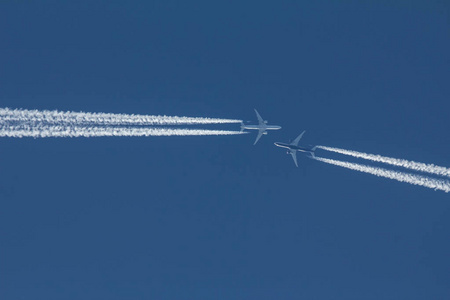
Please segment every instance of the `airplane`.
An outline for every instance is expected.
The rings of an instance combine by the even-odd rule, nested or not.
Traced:
[[[299,152],[309,153],[313,159],[315,156],[315,151],[317,147],[317,146],[310,148],[297,146],[299,142],[306,130],[305,130],[292,142],[289,144],[279,142],[275,142],[274,144],[279,147],[286,148],[288,149],[287,154],[291,154],[295,164],[298,168],[297,157],[296,155],[298,151]]]
[[[263,134],[267,136],[267,130],[278,130],[282,128],[280,126],[272,125],[267,125],[268,121],[262,119],[262,118],[256,109],[254,109],[258,120],[259,125],[245,125],[242,121],[241,124],[241,131],[242,133],[245,129],[250,130],[257,130],[259,131],[256,139],[253,145],[255,145],[261,137]]]

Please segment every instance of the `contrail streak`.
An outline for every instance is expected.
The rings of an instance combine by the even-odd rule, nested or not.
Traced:
[[[425,176],[418,175],[395,171],[359,164],[318,157],[316,157],[313,159],[320,161],[330,164],[374,175],[412,184],[427,187],[432,189],[444,191],[448,193],[450,190],[450,182],[446,180],[430,178]]]
[[[450,169],[445,167],[437,166],[433,164],[428,164],[400,159],[387,157],[379,155],[370,154],[354,151],[337,148],[322,146],[318,146],[318,148],[328,151],[334,152],[346,155],[369,160],[406,168],[412,170],[443,176],[450,177]]]
[[[103,113],[73,112],[66,112],[43,110],[44,111],[34,110],[0,108],[0,123],[40,123],[62,125],[62,124],[75,125],[126,125],[134,126],[157,125],[185,125],[208,124],[240,123],[242,120],[213,118],[193,117],[162,116],[146,115],[123,114]]]
[[[122,136],[133,136],[137,137],[150,136],[193,136],[216,135],[230,135],[243,134],[239,131],[211,130],[201,129],[155,128],[111,127],[88,127],[66,126],[26,126],[6,126],[0,127],[0,137],[11,137],[16,138],[31,137],[36,138],[59,137],[99,137]]]

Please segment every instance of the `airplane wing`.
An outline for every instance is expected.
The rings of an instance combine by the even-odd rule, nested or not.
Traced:
[[[255,145],[259,140],[263,134],[264,134],[265,130],[261,130],[261,128],[258,132],[258,134],[256,139],[253,145]]]
[[[259,125],[265,124],[264,120],[262,118],[256,109],[254,109],[259,123]]]
[[[298,146],[298,144],[303,135],[306,131],[306,130],[302,132],[291,144],[292,145]]]
[[[292,151],[291,149],[291,153],[290,153],[293,159],[296,166],[297,167],[298,167],[297,158],[296,153],[297,155],[297,151]]]

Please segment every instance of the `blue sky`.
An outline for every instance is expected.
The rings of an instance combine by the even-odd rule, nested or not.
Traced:
[[[26,2],[4,1],[0,4],[0,107],[233,118],[255,121],[254,107],[270,122],[284,128],[265,136],[253,147],[254,134],[222,137],[157,137],[151,138],[1,139],[0,144],[0,298],[5,299],[147,299],[446,299],[450,297],[450,203],[448,194],[334,167],[299,156],[299,168],[272,142],[292,139],[306,129],[303,143],[325,145],[450,166],[449,110],[450,106],[450,6],[444,1],[417,1],[393,4],[389,1],[314,1],[229,1],[222,3],[207,1],[135,1],[129,2],[89,1],[66,2],[56,1]],[[318,150],[318,155],[336,157],[328,153]],[[221,128],[238,129],[233,123]]]

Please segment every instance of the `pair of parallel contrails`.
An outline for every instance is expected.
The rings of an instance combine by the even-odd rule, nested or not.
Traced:
[[[17,137],[15,138],[28,137],[40,138],[49,137],[90,137],[113,136],[182,136],[205,135],[227,135],[242,134],[238,131],[201,129],[181,128],[175,128],[171,126],[185,125],[223,124],[230,123],[240,123],[241,120],[195,117],[158,116],[146,115],[100,113],[70,112],[28,110],[0,108],[0,137]]]

